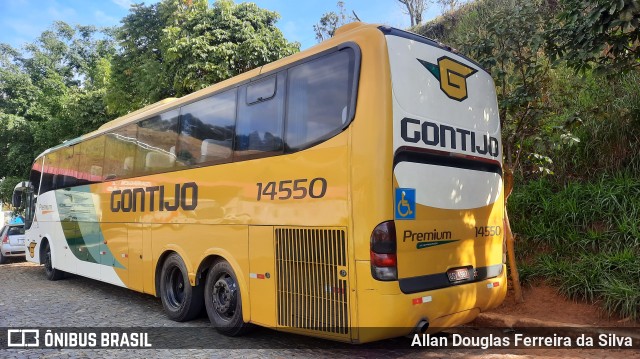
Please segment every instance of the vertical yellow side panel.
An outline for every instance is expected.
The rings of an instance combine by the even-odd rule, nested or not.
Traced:
[[[143,229],[142,224],[131,224],[127,226],[129,251],[128,255],[129,259],[129,266],[128,268],[129,274],[127,286],[131,289],[142,292],[144,289],[144,278],[151,274],[143,269]]]
[[[142,230],[142,239],[143,243],[142,248],[143,248],[142,259],[143,272],[146,274],[143,277],[143,288],[144,292],[149,294],[156,295],[155,280],[155,276],[154,263],[152,255],[151,228],[151,226],[147,224],[144,224]]]
[[[273,227],[269,226],[249,226],[249,266],[250,270],[249,279],[249,290],[251,305],[251,322],[270,327],[276,327],[276,299],[275,288],[276,284],[275,271],[274,247],[273,234]]]

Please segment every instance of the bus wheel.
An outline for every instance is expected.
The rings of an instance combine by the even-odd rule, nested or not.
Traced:
[[[236,276],[230,264],[225,261],[218,261],[210,268],[206,278],[205,289],[205,304],[208,316],[211,322],[219,333],[226,335],[231,336],[238,336],[246,333],[253,325],[243,322],[241,295]]]
[[[52,264],[51,251],[50,246],[48,242],[44,242],[43,245],[44,263],[45,274],[48,280],[52,281],[56,281],[62,279],[65,273],[58,269],[53,268]]]
[[[168,317],[173,320],[179,322],[191,320],[198,316],[202,309],[203,305],[203,300],[202,285],[192,287],[189,282],[186,265],[178,254],[173,253],[165,261],[161,272],[160,287],[160,296],[165,311]]]

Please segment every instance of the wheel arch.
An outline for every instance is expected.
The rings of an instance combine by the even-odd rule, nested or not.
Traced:
[[[45,248],[44,244],[45,244],[50,247],[51,255],[51,261],[52,267],[56,268],[55,267],[55,248],[52,247],[50,241],[47,236],[43,236],[41,240],[39,241],[38,246],[38,250],[37,250],[39,258],[38,259],[38,263],[42,265],[43,264],[44,264],[43,260],[44,256],[44,248]]]
[[[249,323],[251,318],[251,312],[249,296],[249,284],[246,279],[249,276],[245,274],[240,265],[229,252],[220,248],[215,248],[209,250],[205,253],[200,261],[196,275],[196,283],[204,283],[208,271],[211,266],[218,261],[224,260],[231,266],[236,276],[240,290],[242,307],[243,321]]]

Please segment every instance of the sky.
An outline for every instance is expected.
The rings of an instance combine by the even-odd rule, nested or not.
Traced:
[[[71,25],[118,26],[122,18],[127,15],[130,5],[135,2],[144,2],[142,0],[0,0],[0,43],[7,43],[16,48],[33,41],[55,21],[61,20]],[[303,50],[317,44],[313,28],[323,14],[330,11],[337,11],[336,0],[252,0],[262,8],[278,12],[281,17],[276,26],[280,28],[287,40],[300,42]],[[349,13],[353,10],[363,22],[384,24],[400,28],[408,28],[410,19],[403,11],[402,5],[396,0],[343,0]],[[427,22],[441,12],[437,5],[432,5],[422,16]],[[155,1],[146,0],[147,5]]]

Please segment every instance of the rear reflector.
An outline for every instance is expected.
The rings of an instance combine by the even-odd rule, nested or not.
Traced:
[[[419,304],[427,303],[432,301],[432,297],[430,296],[423,296],[425,297],[421,297],[412,299],[412,304],[416,305]]]

